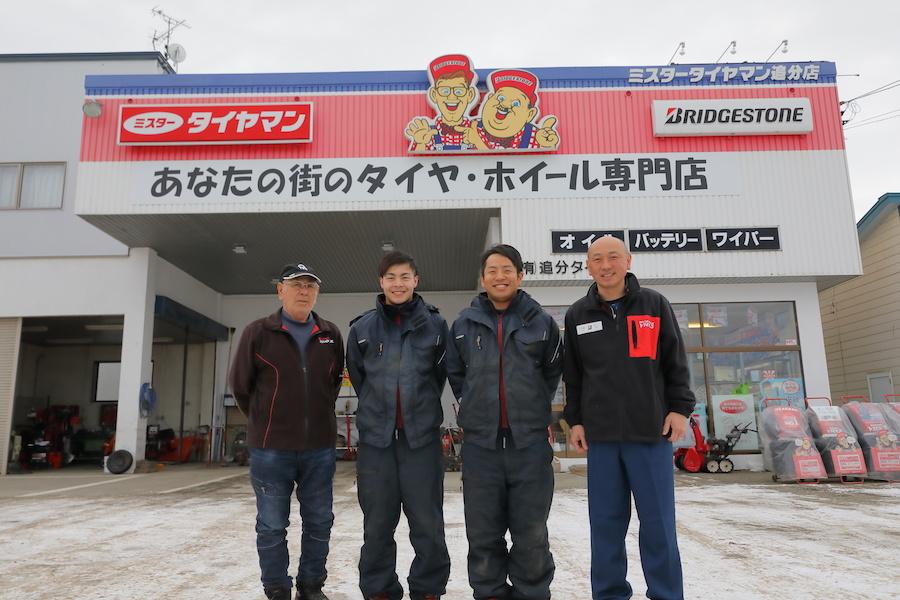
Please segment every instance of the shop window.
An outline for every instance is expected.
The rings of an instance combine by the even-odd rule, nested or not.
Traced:
[[[798,346],[798,338],[793,302],[763,302],[761,303],[722,303],[702,305],[702,333],[703,345],[709,347],[733,347]]]
[[[6,163],[0,165],[0,209],[61,209],[63,196],[66,165],[62,163]]]
[[[17,194],[20,168],[18,164],[0,164],[0,209],[7,209],[16,208],[17,204]]]
[[[757,429],[759,414],[770,403],[789,404],[802,409],[804,404],[805,390],[799,351],[763,351],[758,352],[711,352],[707,354],[708,384],[708,412],[711,416],[712,429],[717,437],[724,437],[734,425],[742,426],[750,423],[753,429]],[[743,437],[736,450],[756,450],[760,441],[754,434]]]
[[[673,310],[675,314],[675,318],[687,348],[696,348],[701,346],[701,332],[700,309],[698,304],[673,304]]]

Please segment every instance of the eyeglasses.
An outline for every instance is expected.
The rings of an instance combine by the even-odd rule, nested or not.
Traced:
[[[436,89],[440,96],[447,97],[452,93],[456,97],[460,98],[466,95],[468,91],[468,87],[455,87],[443,86]]]
[[[319,284],[316,282],[301,282],[298,281],[294,282],[286,282],[282,284],[293,289],[301,290],[315,290],[319,288]]]

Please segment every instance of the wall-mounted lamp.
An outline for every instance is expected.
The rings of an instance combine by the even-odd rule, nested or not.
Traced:
[[[102,106],[99,102],[92,98],[89,98],[84,101],[82,108],[84,115],[91,118],[96,118],[101,116],[102,112]]]
[[[381,247],[382,252],[387,253],[391,252],[395,250],[395,246],[393,242],[391,241],[386,241],[382,242]]]
[[[715,63],[719,63],[724,55],[728,52],[733,55],[736,54],[736,41],[732,40],[726,48],[724,49],[715,62]]]
[[[682,41],[677,45],[675,50],[667,63],[668,64],[674,64],[673,61],[677,53],[680,57],[685,55],[685,43],[686,42]]]
[[[764,62],[768,62],[779,50],[784,54],[788,52],[788,40],[784,38],[779,44],[769,55]]]

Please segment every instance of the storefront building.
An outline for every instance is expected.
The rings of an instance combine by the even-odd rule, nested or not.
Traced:
[[[478,57],[451,55],[432,60],[416,71],[294,74],[176,75],[171,74],[87,75],[83,97],[99,115],[83,117],[74,213],[128,251],[120,257],[6,258],[0,261],[0,280],[11,293],[0,302],[0,315],[14,325],[0,349],[18,347],[22,326],[41,327],[38,319],[63,314],[119,315],[121,338],[116,445],[144,457],[146,429],[159,416],[139,401],[141,385],[151,381],[159,392],[160,339],[159,326],[181,328],[186,348],[191,330],[203,330],[192,343],[205,348],[195,360],[205,365],[201,395],[208,404],[191,424],[218,430],[240,419],[229,410],[225,380],[230,346],[246,324],[277,307],[272,284],[281,264],[297,260],[313,266],[324,282],[316,311],[342,326],[372,305],[377,287],[376,263],[385,249],[397,248],[415,255],[421,270],[420,292],[451,321],[477,291],[479,256],[486,246],[501,242],[516,245],[526,260],[525,288],[561,320],[566,308],[588,290],[584,253],[591,240],[606,234],[622,237],[634,255],[633,270],[643,284],[660,290],[672,301],[689,350],[694,388],[708,429],[723,436],[733,423],[753,420],[765,397],[830,396],[817,291],[861,274],[833,66],[828,62],[518,69],[476,69]],[[79,312],[60,312],[56,289],[78,289]],[[160,297],[177,307],[174,318],[160,317]],[[758,441],[747,439],[743,448],[754,451]]]

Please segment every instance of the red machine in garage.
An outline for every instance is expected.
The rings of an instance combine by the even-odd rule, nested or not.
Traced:
[[[695,442],[693,447],[679,448],[675,451],[674,458],[676,466],[682,470],[694,473],[704,471],[713,473],[718,472],[728,473],[734,470],[734,463],[728,458],[742,436],[752,430],[749,423],[744,426],[734,426],[724,439],[711,438],[707,441],[703,436],[699,424],[693,416],[689,421]]]

